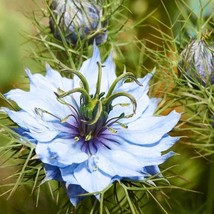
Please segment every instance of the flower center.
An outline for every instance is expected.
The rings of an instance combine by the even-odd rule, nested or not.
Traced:
[[[76,115],[68,115],[73,116],[78,124],[79,136],[76,136],[75,139],[77,142],[81,138],[86,142],[98,137],[104,130],[109,129],[113,133],[117,132],[111,128],[111,124],[117,123],[124,127],[127,127],[118,121],[121,119],[131,117],[136,112],[137,103],[135,99],[132,95],[125,92],[115,92],[116,87],[119,81],[125,81],[129,79],[134,80],[137,84],[141,85],[132,73],[125,73],[115,79],[109,89],[107,93],[101,92],[101,87],[102,69],[101,65],[97,62],[98,68],[98,75],[96,85],[96,89],[95,94],[91,95],[89,92],[89,85],[87,81],[83,75],[79,72],[71,71],[72,74],[78,76],[81,81],[81,86],[83,87],[73,89],[67,92],[65,92],[60,89],[55,93],[59,102],[70,106],[76,113]],[[108,118],[109,113],[113,108],[112,102],[117,98],[122,96],[127,98],[130,100],[133,107],[133,113],[129,115],[125,115],[123,112],[115,118]],[[71,95],[77,92],[81,94],[80,99],[80,107],[78,111],[75,107],[70,105],[70,104],[65,102],[63,98]],[[125,105],[124,103],[120,103],[120,105]]]
[[[89,100],[89,103],[85,103],[81,105],[79,113],[80,113],[80,121],[81,119],[80,126],[80,132],[83,138],[84,137],[85,137],[85,141],[88,141],[99,136],[106,124],[106,122],[108,118],[108,113],[110,112],[106,112],[101,100],[96,98]]]

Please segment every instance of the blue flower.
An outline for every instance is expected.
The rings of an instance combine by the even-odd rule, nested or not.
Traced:
[[[61,40],[62,36],[61,33],[65,37],[66,41],[75,45],[79,39],[87,39],[90,45],[95,40],[97,45],[101,44],[105,42],[107,38],[106,28],[107,22],[105,21],[101,21],[102,17],[102,10],[94,3],[85,0],[81,1],[80,0],[76,1],[72,0],[54,0],[51,6],[52,14],[49,21],[51,30],[54,35],[57,39]]]
[[[53,179],[64,183],[72,205],[76,205],[82,198],[79,194],[96,192],[95,196],[99,198],[97,192],[102,191],[116,180],[129,179],[136,181],[145,179],[146,177],[160,173],[158,166],[173,155],[172,151],[162,154],[162,152],[168,150],[178,139],[167,134],[178,122],[181,115],[173,111],[166,116],[154,116],[159,100],[155,98],[149,98],[147,94],[149,87],[149,81],[154,73],[147,74],[144,78],[136,79],[132,73],[125,73],[118,77],[115,73],[115,66],[111,53],[102,65],[98,48],[94,46],[93,56],[84,62],[79,72],[71,71],[75,78],[71,79],[63,77],[48,65],[46,67],[46,76],[39,74],[33,74],[27,69],[27,74],[30,81],[30,88],[28,92],[18,89],[12,90],[6,94],[7,98],[15,101],[22,110],[15,111],[5,108],[4,110],[8,115],[18,126],[17,131],[35,145],[35,152],[44,165],[46,172],[46,180]],[[125,81],[129,78],[135,81]]]

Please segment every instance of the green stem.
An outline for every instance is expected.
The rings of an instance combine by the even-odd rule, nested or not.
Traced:
[[[214,178],[214,153],[211,157],[212,161],[210,165],[209,176],[208,186],[207,201],[207,212],[205,213],[209,214],[213,214],[214,212],[214,184],[213,186]]]
[[[123,187],[127,200],[132,213],[132,214],[136,214],[136,212],[133,204],[129,196],[128,190],[127,189],[125,185],[121,183],[122,188]]]

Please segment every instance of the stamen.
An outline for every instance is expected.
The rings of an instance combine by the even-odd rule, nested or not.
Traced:
[[[90,133],[86,135],[85,140],[86,141],[90,141],[92,138],[92,133],[90,131]]]
[[[74,139],[77,143],[80,139],[78,136],[75,136]]]
[[[60,123],[65,123],[69,117],[73,117],[78,124],[78,120],[74,114],[70,114],[64,118],[60,120],[62,122]]]
[[[97,130],[97,131],[98,136],[100,132],[101,133],[103,130],[108,129],[109,129],[111,125],[115,123],[119,120],[125,117],[125,115],[123,112],[119,117],[115,117],[110,119],[105,122],[106,123],[102,125],[104,126],[101,126],[99,130]]]
[[[79,113],[74,106],[67,102],[62,99],[58,98],[57,97],[57,102],[58,100],[61,104],[66,105],[72,109],[76,114],[78,117],[79,119]],[[77,119],[77,121],[78,121],[78,120]]]
[[[125,117],[125,115],[123,112],[120,116],[116,117],[114,117],[110,119],[108,121],[107,120],[105,125],[109,124],[108,125],[108,126],[111,125],[121,119]]]
[[[116,123],[120,125],[122,127],[126,129],[128,128],[128,126],[122,123],[117,121]]]
[[[98,131],[101,132],[105,129],[106,129],[106,128],[114,134],[118,132],[110,127],[110,126],[114,124],[115,123],[119,124],[120,126],[126,129],[128,128],[128,126],[118,121],[121,119],[125,117],[124,114],[124,113],[122,114],[118,117],[111,118],[111,119],[107,121],[105,125],[102,127],[100,127],[102,128]]]
[[[40,116],[42,120],[43,114],[44,113],[45,113],[54,117],[60,121],[62,123],[66,122],[65,117],[64,119],[61,119],[55,115],[47,111],[40,108],[36,108],[34,109],[36,114]],[[77,127],[70,124],[68,125],[74,129],[77,129]],[[67,119],[69,116],[73,116],[78,123],[77,117],[76,119],[75,115],[70,115],[66,117]]]
[[[113,134],[116,134],[117,132],[118,131],[108,126],[105,127]]]
[[[41,117],[42,120],[43,114],[44,113],[45,113],[52,116],[61,121],[61,119],[55,115],[51,113],[46,110],[44,110],[40,108],[34,108],[35,113]]]

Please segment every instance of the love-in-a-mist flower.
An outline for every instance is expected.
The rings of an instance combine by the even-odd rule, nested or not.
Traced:
[[[209,34],[211,35],[203,36],[199,39],[194,40],[189,44],[187,46],[182,52],[181,54],[181,58],[179,62],[179,67],[187,78],[192,81],[195,82],[195,81],[199,82],[203,85],[212,84],[214,84],[214,38],[213,40],[214,35],[213,33]]]
[[[76,205],[81,198],[79,194],[95,192],[98,199],[98,192],[103,190],[115,181],[125,179],[142,180],[146,177],[160,173],[158,166],[173,155],[172,151],[162,154],[162,152],[169,149],[178,139],[167,134],[178,122],[180,114],[173,111],[166,116],[153,116],[159,100],[155,98],[149,98],[147,94],[149,82],[154,73],[150,73],[143,78],[136,79],[132,73],[125,73],[117,77],[115,73],[115,66],[111,53],[104,63],[101,63],[99,49],[94,45],[93,56],[84,62],[80,70],[70,72],[74,75],[73,79],[63,77],[48,65],[46,67],[46,76],[39,74],[33,74],[27,69],[27,74],[30,81],[30,88],[28,92],[18,89],[12,90],[5,95],[9,99],[15,101],[22,110],[15,111],[5,108],[4,110],[8,115],[19,127],[15,130],[35,145],[35,152],[44,165],[47,180],[54,179],[64,183],[69,197],[72,204]]]
[[[102,20],[102,10],[93,0],[89,1],[83,0],[54,0],[51,6],[52,14],[50,18],[50,27],[52,32],[57,39],[62,40],[62,37],[65,37],[66,41],[72,44],[76,44],[78,40],[86,39],[90,45],[95,41],[97,45],[105,42],[107,38],[107,34],[106,29],[107,22]]]

